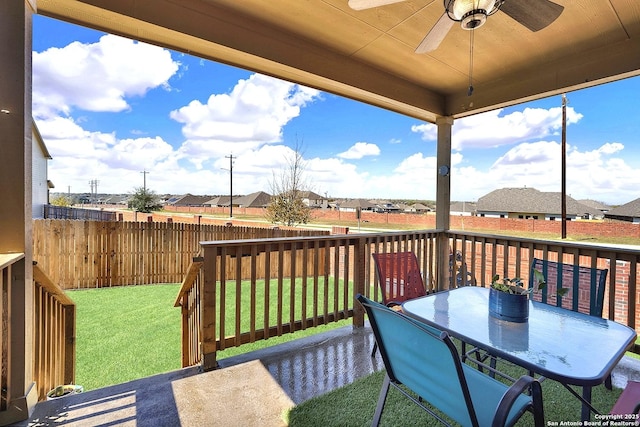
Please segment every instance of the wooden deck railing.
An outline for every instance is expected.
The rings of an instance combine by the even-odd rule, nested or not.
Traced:
[[[202,327],[201,318],[201,294],[203,279],[202,265],[205,263],[203,257],[195,257],[190,265],[175,302],[174,307],[181,307],[181,354],[183,367],[195,365],[201,361],[201,331]]]
[[[639,325],[636,295],[640,277],[637,269],[640,251],[628,248],[591,245],[560,241],[547,241],[452,231],[444,233],[434,230],[311,237],[204,242],[203,257],[193,264],[199,273],[190,272],[176,304],[182,305],[183,321],[183,351],[183,364],[187,365],[202,363],[204,370],[216,368],[216,351],[352,317],[354,326],[362,326],[365,315],[354,302],[354,294],[360,292],[376,300],[381,298],[371,259],[372,252],[414,251],[420,262],[425,282],[431,290],[445,289],[458,284],[488,286],[494,273],[527,280],[532,257],[609,269],[603,316],[635,328]],[[436,253],[449,253],[449,276],[460,276],[460,281],[450,279],[445,285],[436,283],[438,266],[448,264],[436,262]],[[439,240],[450,246],[444,251],[438,251],[436,245]],[[243,273],[247,268],[251,272],[248,278]]]
[[[75,384],[76,342],[76,315],[75,304],[64,292],[61,288],[51,281],[47,275],[34,262],[33,275],[35,285],[34,300],[34,345],[34,379],[38,388],[38,395],[40,400],[45,399],[48,391],[59,385]]]
[[[204,257],[195,261],[185,280],[175,304],[182,306],[183,343],[183,366],[202,363],[206,370],[216,367],[216,351],[352,317],[357,326],[363,325],[364,316],[359,306],[354,306],[354,295],[358,292],[380,299],[370,253],[412,250],[418,255],[426,280],[435,276],[434,253],[435,233],[423,231],[364,235],[342,235],[311,237],[207,242],[202,244]],[[202,261],[202,272],[198,272]]]

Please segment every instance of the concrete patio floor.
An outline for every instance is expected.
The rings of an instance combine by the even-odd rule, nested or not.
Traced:
[[[285,413],[296,404],[352,382],[358,378],[383,368],[379,353],[374,360],[369,356],[374,342],[370,327],[357,329],[349,326],[243,355],[220,360],[220,369],[202,373],[198,367],[188,368],[38,404],[30,419],[13,425],[23,427],[48,426],[136,426],[152,427],[196,426],[253,427],[287,426]],[[624,387],[629,379],[640,380],[640,360],[625,357],[613,372],[613,382],[616,387]]]
[[[13,425],[23,427],[48,426],[146,426],[150,427],[201,426],[247,427],[254,426],[286,426],[286,412],[296,404],[350,383],[383,367],[379,355],[373,360],[370,355],[374,340],[369,327],[357,329],[348,326],[328,332],[219,361],[220,369],[202,373],[199,367],[187,368],[38,404],[30,419]]]

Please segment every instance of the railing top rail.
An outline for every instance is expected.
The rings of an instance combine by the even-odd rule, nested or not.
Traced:
[[[11,265],[18,261],[22,259],[26,255],[23,253],[0,253],[0,269],[3,269],[10,265]]]
[[[266,238],[254,239],[225,240],[209,241],[201,241],[200,244],[202,247],[223,245],[227,247],[235,246],[258,245],[284,243],[294,243],[308,241],[312,242],[317,241],[321,241],[344,240],[345,238],[353,242],[355,242],[363,238],[368,238],[380,236],[395,236],[393,235],[405,236],[409,234],[434,233],[442,232],[442,230],[430,229],[425,230],[396,231],[386,232],[374,232],[347,234],[323,235],[313,236],[291,237]]]
[[[562,240],[526,238],[516,236],[504,235],[497,235],[459,230],[449,230],[447,234],[454,235],[461,234],[467,236],[474,236],[486,239],[509,240],[515,240],[521,242],[535,244],[555,245],[564,247],[568,247],[578,249],[585,249],[586,246],[589,250],[600,251],[614,251],[618,253],[624,253],[632,255],[638,255],[640,252],[640,245],[636,246],[630,245],[600,244],[596,244],[588,242],[574,242]]]
[[[40,269],[36,263],[34,263],[33,268],[33,274],[34,282],[38,283],[48,292],[64,306],[76,306],[73,300],[67,296],[62,288],[51,281],[51,279]]]
[[[200,256],[194,257],[192,263],[189,267],[189,269],[181,285],[181,287],[174,303],[174,307],[182,306],[183,302],[182,300],[184,296],[189,292],[193,285],[198,274],[204,263],[204,258]]]

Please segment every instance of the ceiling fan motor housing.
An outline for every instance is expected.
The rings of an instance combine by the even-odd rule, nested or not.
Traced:
[[[444,0],[445,9],[450,19],[460,22],[463,29],[470,30],[480,27],[485,23],[488,16],[497,12],[502,4],[504,0]]]

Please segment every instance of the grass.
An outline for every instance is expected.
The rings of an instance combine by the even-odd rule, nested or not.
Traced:
[[[180,308],[172,307],[181,285],[177,284],[119,287],[68,291],[67,295],[76,303],[77,314],[76,351],[76,382],[88,390],[109,386],[181,368],[180,325]],[[217,353],[217,358],[221,359],[271,346],[350,324],[351,319],[342,321],[232,348]],[[227,310],[227,330],[231,331],[235,325],[232,310]],[[229,291],[229,301],[235,301],[235,287]],[[289,299],[288,293],[283,300],[286,312]],[[249,329],[248,318],[242,326],[243,330]],[[242,287],[245,291],[248,284],[243,282]],[[262,295],[258,292],[258,301],[262,301]],[[296,286],[297,291],[301,291],[301,286]],[[243,297],[249,293],[243,291]],[[249,300],[243,299],[243,305]],[[284,288],[290,287],[285,283]]]
[[[381,371],[357,380],[351,384],[299,404],[288,413],[289,427],[316,427],[369,426],[373,417],[384,374],[385,373]],[[401,394],[398,390],[391,388],[389,392],[381,420],[380,426],[440,426],[439,422]],[[580,402],[559,383],[546,379],[542,384],[546,425],[553,425],[553,422],[578,422],[580,417]],[[608,390],[602,385],[593,388],[592,404],[603,413],[608,413],[621,393],[621,389]],[[525,373],[521,368],[499,363],[499,369],[517,377]],[[533,416],[527,412],[515,426],[525,427],[533,425]]]
[[[177,284],[162,285],[119,287],[70,291],[66,293],[75,301],[77,309],[76,358],[76,383],[83,385],[86,391],[181,368],[180,349],[180,309],[172,307],[179,288]]]

